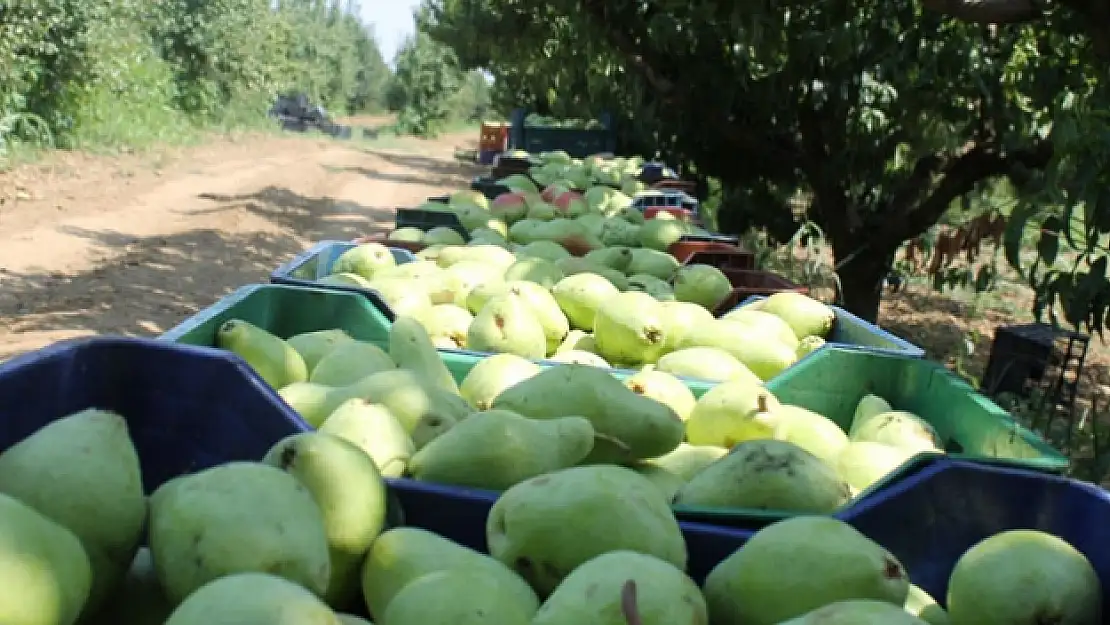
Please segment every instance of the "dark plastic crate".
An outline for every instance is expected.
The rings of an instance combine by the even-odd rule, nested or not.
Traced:
[[[510,148],[521,149],[533,154],[561,150],[567,152],[571,157],[582,158],[598,153],[615,152],[615,134],[612,129],[613,125],[612,115],[608,113],[601,114],[598,120],[604,128],[598,129],[588,129],[533,127],[526,126],[525,119],[527,112],[524,108],[512,111],[510,135]]]
[[[469,240],[469,233],[463,226],[455,213],[447,211],[438,211],[408,208],[396,208],[395,228],[414,227],[424,231],[437,227],[447,227],[453,229],[461,235],[464,241]],[[429,198],[429,201],[440,201],[441,198]]]
[[[857,349],[873,353],[882,353],[910,358],[924,358],[925,350],[905,340],[836,306],[830,306],[834,311],[836,318],[826,343],[817,351],[830,347],[839,347]],[[739,304],[738,309],[766,298],[765,296],[751,296]]]
[[[499,151],[500,150],[478,150],[477,163],[484,165],[492,165]]]
[[[173,345],[151,339],[116,337],[91,337],[57,343],[0,364],[0,449],[6,449],[53,421],[86,408],[112,410],[125,418],[140,459],[144,488],[148,494],[170,479],[228,462],[261,460],[272,445],[287,436],[310,429],[244,361],[229,352],[185,345]]]
[[[419,527],[447,537],[463,545],[487,553],[485,530],[488,514],[498,496],[497,492],[446,486],[406,479],[386,479],[404,512],[406,525]],[[686,541],[689,556],[688,572],[699,585],[717,563],[730,555],[750,538],[752,532],[691,522],[680,522]]]
[[[393,314],[388,305],[376,291],[352,286],[317,284],[317,281],[331,274],[331,270],[337,258],[346,251],[358,246],[356,242],[323,241],[304,252],[271,273],[271,283],[276,284],[315,287],[331,290],[358,293],[368,298],[372,304],[384,313],[387,318],[392,319]],[[397,264],[404,264],[416,260],[411,251],[392,247],[390,250]]]
[[[1086,555],[1102,582],[1104,605],[1110,605],[1110,542],[1105,535],[1110,519],[1110,494],[1097,486],[1064,478],[1011,468],[988,466],[951,460],[937,463],[887,490],[884,494],[838,515],[892,552],[906,568],[912,581],[944,606],[950,574],[959,557],[980,540],[1003,531],[1018,529],[1035,529],[1058,536]],[[1110,622],[1110,611],[1101,623]]]
[[[487,199],[492,200],[505,193],[509,193],[510,189],[502,185],[497,182],[498,178],[482,177],[477,177],[471,183],[470,188],[483,194]]]

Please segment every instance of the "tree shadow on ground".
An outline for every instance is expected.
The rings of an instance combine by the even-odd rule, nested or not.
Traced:
[[[287,189],[270,186],[250,194],[230,195],[202,193],[198,197],[222,204],[206,211],[213,212],[228,211],[242,208],[296,233],[301,237],[314,241],[333,239],[347,240],[386,229],[391,229],[394,222],[394,207],[369,207],[354,202],[325,197],[308,197],[297,194]]]
[[[438,176],[452,177],[467,182],[476,176],[489,174],[489,167],[476,164],[461,163],[453,158],[448,159],[370,149],[363,149],[365,153],[375,156],[393,165]]]
[[[269,281],[269,274],[281,262],[301,251],[302,245],[292,236],[255,233],[231,234],[210,229],[194,230],[175,235],[138,238],[111,231],[80,231],[71,228],[68,233],[92,240],[105,247],[122,249],[123,253],[90,270],[71,274],[55,273],[0,273],[0,323],[15,334],[50,334],[60,332],[79,334],[100,333],[145,336],[158,335],[241,285]],[[12,348],[4,344],[0,350],[19,351],[18,340]]]
[[[449,187],[468,186],[470,180],[458,174],[452,175],[414,174],[389,173],[358,166],[328,168],[338,172],[356,173],[372,179],[402,184],[420,185],[442,187]]]

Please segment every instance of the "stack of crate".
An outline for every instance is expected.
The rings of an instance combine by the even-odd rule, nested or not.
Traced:
[[[480,130],[478,160],[480,164],[489,165],[493,163],[496,155],[502,153],[507,149],[510,125],[503,122],[482,122]]]

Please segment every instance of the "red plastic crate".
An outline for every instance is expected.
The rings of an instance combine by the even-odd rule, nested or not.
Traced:
[[[750,252],[731,244],[709,241],[695,241],[682,240],[671,245],[667,251],[681,263],[686,264],[708,264],[719,268],[730,267],[741,269],[749,269],[754,268],[754,255]]]
[[[742,301],[749,297],[758,295],[767,296],[781,292],[793,292],[808,294],[809,289],[771,272],[759,270],[727,268],[720,268],[733,285],[732,293],[717,307],[715,312],[718,316],[726,313],[733,309]]]

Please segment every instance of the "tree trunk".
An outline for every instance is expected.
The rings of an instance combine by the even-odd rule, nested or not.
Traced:
[[[848,311],[869,322],[877,324],[884,283],[890,271],[897,248],[889,249],[890,245],[880,241],[871,241],[869,247],[854,237],[846,241],[831,240],[837,264],[844,263],[837,271],[840,281],[840,305]]]

